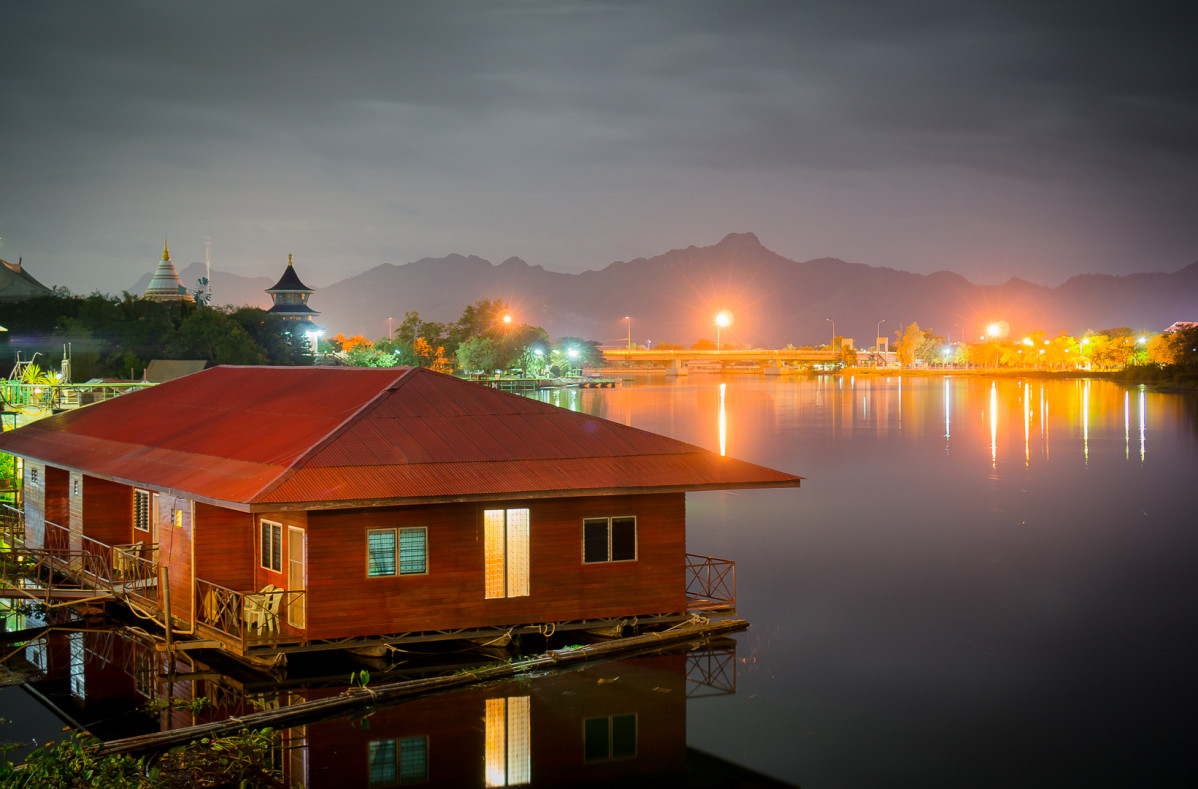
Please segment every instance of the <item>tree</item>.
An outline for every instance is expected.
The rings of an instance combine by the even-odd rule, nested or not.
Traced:
[[[917,352],[924,340],[924,334],[916,322],[912,322],[902,332],[896,331],[898,338],[895,349],[901,366],[905,368],[915,366]]]
[[[176,359],[201,359],[220,364],[266,364],[268,355],[238,323],[222,312],[210,309],[199,309],[184,320],[165,350],[166,357]]]
[[[598,367],[604,365],[604,357],[598,341],[581,339],[576,337],[567,336],[559,338],[553,345],[553,350],[560,352],[564,356],[570,359],[572,365],[579,367]],[[568,355],[571,349],[576,350],[576,355],[572,358]]]
[[[501,350],[497,342],[491,338],[480,336],[474,336],[463,341],[458,347],[456,354],[457,366],[465,372],[482,372],[487,373],[501,368]]]

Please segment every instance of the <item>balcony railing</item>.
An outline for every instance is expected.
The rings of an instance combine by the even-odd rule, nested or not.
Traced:
[[[0,547],[20,547],[24,545],[24,516],[22,510],[7,503],[0,503]]]
[[[283,590],[269,586],[259,591],[239,591],[202,579],[196,579],[195,586],[198,608],[196,615],[197,624],[216,630],[226,639],[239,644],[242,648],[258,644],[267,644],[302,638],[302,630],[289,624],[294,619],[302,619],[305,596],[305,590]]]
[[[695,611],[729,610],[735,608],[736,600],[735,563],[729,560],[691,554],[686,555],[686,568],[688,609]]]

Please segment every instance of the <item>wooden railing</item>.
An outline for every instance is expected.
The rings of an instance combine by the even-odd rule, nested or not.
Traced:
[[[686,572],[687,582],[686,591],[689,609],[696,610],[726,608],[734,608],[736,601],[735,563],[729,560],[691,554],[687,554]]]
[[[101,597],[113,594],[112,586],[106,579],[109,570],[99,555],[83,551],[17,549],[0,553],[0,584],[8,589],[53,606],[52,599],[65,598],[77,601],[92,596]]]
[[[305,592],[301,590],[285,590],[268,587],[260,591],[239,591],[202,579],[196,579],[195,586],[197,604],[196,619],[197,623],[214,629],[244,646],[262,643],[272,643],[296,638],[299,632],[287,625],[289,612],[304,605]]]
[[[6,503],[0,503],[0,548],[9,547],[20,547],[24,545],[24,515],[21,509]]]

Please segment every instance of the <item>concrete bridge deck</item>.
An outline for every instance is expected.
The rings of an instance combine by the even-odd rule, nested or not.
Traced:
[[[796,349],[704,350],[656,350],[611,348],[602,350],[606,362],[642,362],[660,364],[672,375],[686,375],[689,363],[714,363],[725,364],[741,362],[757,362],[766,374],[779,374],[789,366],[807,364],[829,364],[839,362],[840,352],[831,350]],[[877,364],[888,364],[887,354],[858,350],[858,361],[872,361]]]

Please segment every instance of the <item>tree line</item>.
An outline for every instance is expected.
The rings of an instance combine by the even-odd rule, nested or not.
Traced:
[[[215,364],[261,365],[306,365],[334,360],[347,365],[384,367],[406,365],[427,367],[443,372],[491,373],[501,371],[540,376],[577,374],[583,366],[601,364],[602,355],[597,342],[566,336],[553,342],[544,328],[518,322],[509,304],[500,299],[482,299],[466,307],[458,320],[451,323],[427,321],[411,310],[388,337],[376,340],[340,335],[319,339],[318,354],[307,332],[309,327],[253,307],[210,306],[189,301],[161,302],[143,299],[124,292],[119,297],[95,293],[85,297],[59,294],[0,304],[0,343],[9,345],[8,364],[36,359],[41,368],[57,367],[70,348],[73,381],[97,378],[140,378],[151,359],[202,360]]]

